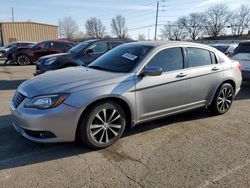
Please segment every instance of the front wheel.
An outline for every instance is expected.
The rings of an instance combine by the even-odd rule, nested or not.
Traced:
[[[124,131],[126,124],[126,118],[125,113],[123,109],[119,104],[111,102],[107,102],[103,103],[100,103],[93,106],[88,110],[84,116],[83,120],[80,125],[80,137],[81,141],[89,147],[95,149],[102,149],[111,145],[117,141],[122,135]]]
[[[31,64],[31,62],[29,56],[28,56],[24,54],[21,54],[17,56],[16,61],[18,65],[27,65]]]
[[[234,89],[231,84],[227,83],[224,83],[216,93],[212,103],[211,105],[211,109],[213,113],[218,115],[226,113],[230,108],[234,99],[234,93],[235,95]]]

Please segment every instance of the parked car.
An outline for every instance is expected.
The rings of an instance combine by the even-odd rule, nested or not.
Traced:
[[[250,41],[244,41],[246,42],[241,42],[231,55],[229,56],[233,59],[239,61],[242,67],[242,75],[243,79],[250,79]]]
[[[15,61],[14,54],[15,54],[17,49],[21,47],[26,47],[28,48],[35,44],[36,43],[31,42],[29,43],[23,43],[16,46],[11,47],[6,53],[6,59],[4,63],[4,64],[11,63],[15,63]]]
[[[11,102],[11,111],[13,118],[13,125],[17,131],[30,140],[43,143],[73,141],[78,138],[89,147],[97,149],[105,148],[118,140],[122,135],[126,127],[134,127],[136,124],[198,108],[207,107],[215,114],[224,114],[229,110],[235,96],[239,92],[242,79],[239,63],[231,60],[222,53],[215,49],[205,45],[183,42],[135,42],[121,45],[117,47],[98,58],[86,67],[81,66],[62,69],[35,77],[19,86]]]
[[[5,46],[0,48],[0,57],[7,57],[8,54],[11,55],[9,52],[11,49],[11,51],[19,47],[24,47],[34,43],[30,42],[13,42],[15,43],[11,43]]]
[[[36,72],[33,74],[36,75],[43,73],[47,71],[55,70],[68,67],[83,65],[87,65],[94,60],[108,51],[122,44],[128,42],[132,42],[129,40],[105,39],[94,39],[92,40],[88,40],[81,43],[80,43],[71,49],[66,53],[62,53],[45,56],[42,57],[38,59],[36,67]]]
[[[234,43],[232,44],[216,44],[210,45],[213,47],[225,54],[227,55],[233,53],[236,48],[237,48],[238,44]]]
[[[23,65],[31,64],[37,61],[37,59],[43,56],[51,54],[67,52],[69,49],[73,47],[73,43],[69,42],[70,41],[56,40],[51,40],[47,41],[44,41],[36,44],[30,47],[27,47],[19,48],[15,51],[14,58],[18,65]]]

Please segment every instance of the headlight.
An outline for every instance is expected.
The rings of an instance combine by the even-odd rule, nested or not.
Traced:
[[[50,58],[46,60],[45,60],[43,64],[44,65],[51,65],[53,62],[54,64],[54,62],[56,58]]]
[[[59,105],[65,101],[65,100],[69,95],[69,93],[64,93],[60,94],[56,94],[40,96],[34,97],[31,101],[26,103],[24,106],[24,107],[29,108],[46,109],[53,108]]]

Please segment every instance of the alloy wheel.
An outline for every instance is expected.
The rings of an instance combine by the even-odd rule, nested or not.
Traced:
[[[22,65],[26,65],[30,64],[30,61],[28,56],[24,55],[20,55],[19,57],[18,55],[17,62]]]
[[[97,113],[95,115],[90,125],[90,135],[94,142],[98,143],[99,144],[107,144],[117,137],[122,128],[121,115],[116,109],[105,109],[107,108],[103,109]]]
[[[230,107],[232,103],[233,99],[233,93],[234,93],[231,87],[225,87],[220,91],[217,101],[217,106],[218,110],[222,112],[226,112]]]

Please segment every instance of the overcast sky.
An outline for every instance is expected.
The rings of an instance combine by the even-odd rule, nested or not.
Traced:
[[[58,25],[59,20],[66,16],[71,16],[78,24],[81,31],[85,32],[84,27],[85,21],[90,17],[96,17],[101,19],[107,29],[107,34],[110,34],[110,22],[112,17],[118,14],[123,15],[126,19],[127,26],[129,30],[129,35],[137,40],[138,34],[144,34],[147,39],[148,35],[152,39],[154,35],[154,26],[146,27],[155,23],[156,1],[150,0],[82,0],[42,0],[38,1],[34,0],[1,0],[0,5],[0,22],[5,21],[11,21],[11,7],[14,7],[14,15],[15,21],[25,21],[29,20],[32,21]],[[168,21],[172,21],[181,16],[186,15],[192,12],[197,12],[202,11],[215,3],[225,3],[232,9],[239,7],[241,3],[250,4],[250,0],[172,0],[159,0],[160,4],[159,19],[159,24],[163,24]]]

